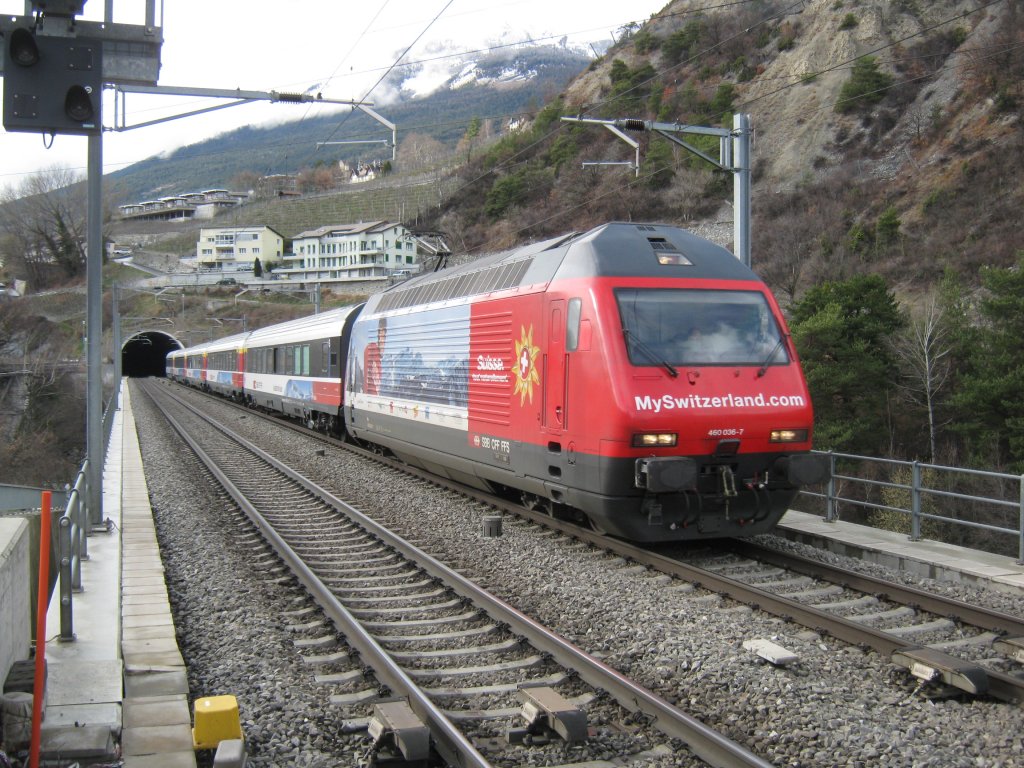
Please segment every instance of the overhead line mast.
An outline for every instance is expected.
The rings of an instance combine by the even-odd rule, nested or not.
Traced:
[[[722,170],[728,171],[733,174],[734,208],[734,251],[737,258],[746,266],[751,266],[750,223],[751,211],[750,154],[750,126],[748,114],[734,114],[733,119],[733,129],[729,129],[650,121],[633,118],[622,118],[610,120],[569,116],[560,117],[562,121],[603,126],[632,147],[636,153],[635,170],[638,177],[640,162],[639,144],[622,131],[645,131],[655,133],[678,145]],[[719,137],[719,155],[717,159],[680,138],[679,134],[709,135]],[[589,165],[611,163],[583,163]]]

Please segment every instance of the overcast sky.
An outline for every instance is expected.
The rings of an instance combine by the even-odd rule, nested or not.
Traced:
[[[314,88],[326,98],[361,99],[409,45],[408,60],[426,59],[443,47],[468,50],[550,36],[552,44],[567,36],[569,45],[585,46],[591,41],[608,40],[630,21],[643,22],[669,2],[665,0],[443,0],[370,0],[360,3],[337,0],[169,0],[157,2],[157,15],[164,37],[159,84],[163,86],[296,92]],[[317,106],[278,103],[239,106],[129,131],[104,131],[104,166],[106,173],[157,154],[245,125],[297,119]],[[0,188],[18,186],[26,175],[57,164],[84,173],[87,163],[87,138],[58,135],[47,150],[41,135],[0,132]],[[126,106],[127,125],[212,106],[217,100],[128,94]],[[114,0],[114,23],[141,24],[144,20],[144,0]],[[0,14],[24,16],[25,0],[0,0]],[[104,1],[87,0],[83,18],[102,20]],[[104,125],[113,126],[112,96],[108,90],[104,103]],[[386,93],[375,91],[369,97],[386,117]]]

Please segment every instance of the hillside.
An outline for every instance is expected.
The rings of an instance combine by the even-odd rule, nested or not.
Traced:
[[[642,132],[640,178],[627,166],[583,166],[583,162],[632,161],[632,149],[600,127],[561,123],[563,114],[610,120],[629,116],[685,124],[731,127],[732,112],[749,112],[753,133],[753,259],[759,271],[789,301],[819,280],[874,270],[900,282],[905,293],[920,292],[950,266],[974,284],[980,264],[1008,265],[1024,243],[1014,221],[1024,193],[1015,182],[1024,166],[1019,104],[1022,94],[1022,19],[1016,3],[892,0],[885,2],[750,2],[707,9],[699,0],[675,0],[645,26],[625,38],[563,88],[555,77],[498,88],[478,82],[393,106],[387,114],[402,126],[394,176],[381,183],[293,201],[248,206],[232,214],[231,223],[268,223],[288,236],[329,219],[387,217],[442,230],[467,251],[481,252],[614,219],[660,219],[682,224],[729,246],[732,234],[730,178],[664,139]],[[263,173],[292,171],[320,155],[309,150],[336,117],[260,129],[246,128],[180,151],[166,160],[154,158],[110,177],[110,188],[160,194],[224,184],[243,169]],[[583,62],[558,49],[542,71],[562,76]],[[380,134],[364,116],[353,114],[344,131],[351,139]],[[463,138],[473,117],[486,119],[475,150]],[[507,121],[518,114],[529,119],[526,130],[510,132]],[[697,146],[716,155],[717,146],[697,141]],[[867,54],[875,70],[864,72]]]
[[[436,224],[474,247],[485,250],[613,219],[664,219],[697,229],[727,244],[731,237],[731,179],[662,139],[639,133],[643,158],[638,179],[630,169],[612,166],[582,169],[582,161],[631,160],[632,150],[599,126],[575,126],[557,120],[562,114],[607,119],[634,117],[687,124],[731,127],[732,111],[749,112],[753,131],[753,261],[778,291],[791,298],[819,280],[874,270],[900,281],[910,293],[928,285],[949,265],[974,283],[979,264],[1008,265],[1024,244],[1016,219],[1024,193],[1016,181],[1024,167],[1020,112],[1024,71],[1022,16],[1015,2],[928,2],[757,2],[701,11],[704,2],[677,0],[643,28],[608,52],[540,114],[529,134],[505,138],[461,172],[459,190]]]

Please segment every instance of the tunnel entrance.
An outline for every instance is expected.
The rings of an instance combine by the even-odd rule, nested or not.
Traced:
[[[165,358],[170,351],[184,348],[182,344],[168,334],[158,331],[143,331],[135,334],[124,342],[121,352],[122,374],[128,377],[163,377],[165,373]]]

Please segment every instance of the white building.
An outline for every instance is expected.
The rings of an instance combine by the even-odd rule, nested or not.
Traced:
[[[242,205],[248,200],[248,194],[219,189],[200,191],[148,201],[128,204],[119,206],[120,215],[122,219],[147,220],[211,219],[220,211]]]
[[[221,227],[201,229],[196,252],[196,258],[199,269],[230,271],[252,271],[257,257],[263,266],[271,262],[281,262],[284,257],[284,237],[274,229],[266,226],[250,226],[246,227]]]
[[[384,221],[353,224],[331,225],[300,233],[293,238],[292,253],[285,257],[285,268],[275,272],[295,280],[324,282],[350,280],[387,279],[399,274],[404,275],[420,271],[416,238],[401,224]]]

